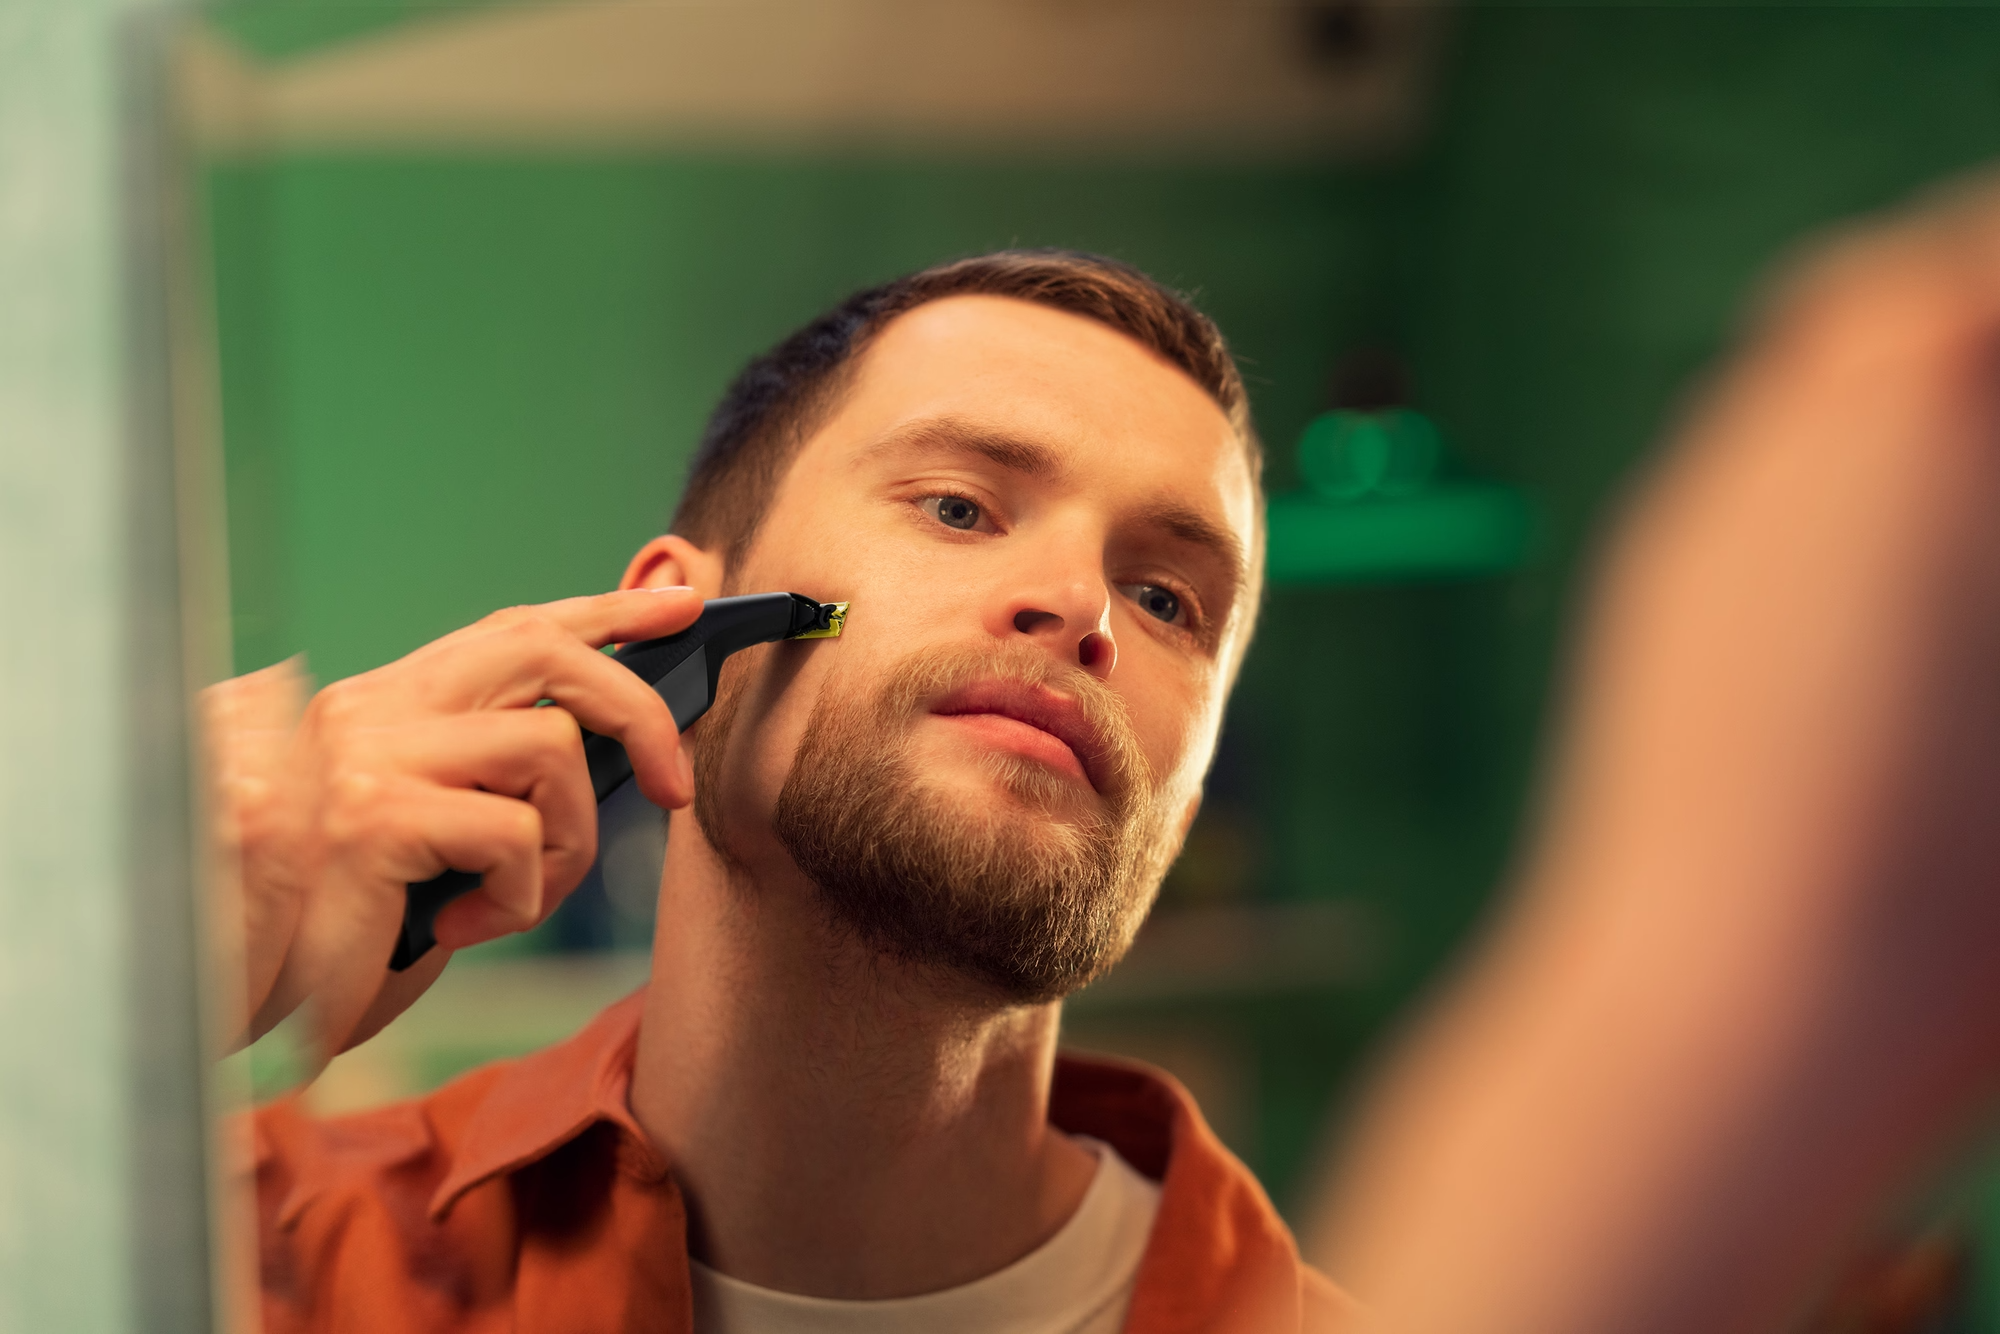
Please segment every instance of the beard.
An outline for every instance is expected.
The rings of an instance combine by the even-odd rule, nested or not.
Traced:
[[[772,814],[772,831],[809,881],[826,916],[869,947],[921,969],[972,982],[1018,1005],[1047,1002],[1079,989],[1123,957],[1176,850],[1167,814],[1119,698],[1095,678],[1025,648],[1010,651],[934,650],[911,657],[872,693],[834,673],[825,682]],[[1044,686],[1074,698],[1095,737],[1094,791],[1029,760],[982,747],[976,760],[1000,791],[997,800],[980,801],[927,780],[914,753],[913,732],[933,702],[970,683],[995,678]],[[696,817],[711,844],[728,860],[719,771],[746,684],[740,675],[726,683],[696,755]]]

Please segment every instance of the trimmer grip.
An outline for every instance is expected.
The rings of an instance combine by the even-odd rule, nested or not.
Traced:
[[[437,914],[449,902],[480,887],[483,881],[482,873],[449,869],[428,881],[409,883],[403,925],[389,963],[390,970],[404,972],[435,945],[434,925]]]

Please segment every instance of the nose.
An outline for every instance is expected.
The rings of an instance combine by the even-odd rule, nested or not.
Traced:
[[[1013,634],[1025,636],[1101,680],[1109,677],[1116,663],[1117,650],[1111,627],[1110,591],[1101,577],[1076,577],[1048,577],[1020,590],[1005,606],[1003,626]]]

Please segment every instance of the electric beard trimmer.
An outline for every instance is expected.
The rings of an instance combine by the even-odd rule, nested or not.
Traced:
[[[713,704],[723,661],[734,652],[758,644],[784,640],[839,637],[849,603],[820,603],[797,593],[768,593],[711,599],[691,627],[670,636],[625,645],[612,656],[647,681],[667,704],[678,728],[685,733]],[[449,869],[428,881],[409,883],[402,929],[388,966],[394,971],[405,971],[436,944],[432,926],[444,905],[482,885],[482,874]],[[584,748],[595,796],[600,806],[634,776],[630,759],[619,740],[585,731]]]

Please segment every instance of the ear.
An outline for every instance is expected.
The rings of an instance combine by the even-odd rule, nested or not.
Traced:
[[[693,587],[705,600],[719,597],[723,586],[724,562],[720,554],[703,550],[679,535],[667,534],[652,539],[632,558],[619,585],[620,590],[682,586]]]

